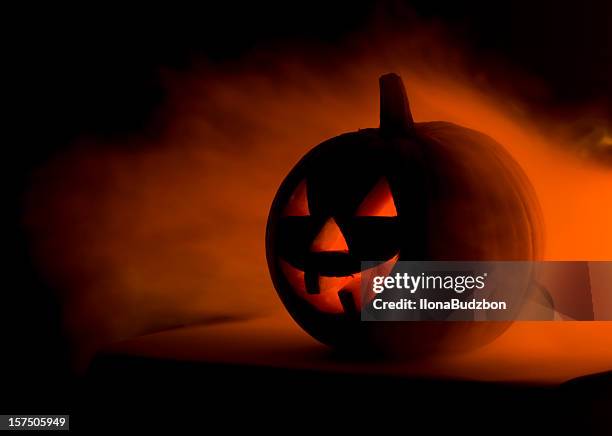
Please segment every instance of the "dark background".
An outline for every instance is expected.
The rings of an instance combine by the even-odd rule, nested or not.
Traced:
[[[7,280],[2,288],[2,363],[3,385],[0,391],[2,413],[58,413],[75,407],[74,391],[82,388],[80,379],[72,377],[67,357],[68,346],[61,332],[61,313],[53,291],[37,272],[28,250],[27,237],[22,228],[20,203],[31,170],[83,134],[110,137],[144,129],[151,115],[165,95],[156,75],[161,67],[187,69],[194,58],[202,58],[212,63],[236,60],[258,48],[273,45],[302,47],[313,43],[335,45],[367,29],[374,17],[390,29],[401,29],[418,19],[438,22],[479,56],[500,58],[546,83],[550,91],[546,96],[529,102],[536,111],[552,111],[596,103],[610,121],[612,114],[612,3],[605,1],[555,2],[549,1],[446,2],[420,0],[409,2],[302,2],[237,4],[229,1],[182,8],[173,3],[135,7],[101,5],[36,7],[4,14],[7,23],[3,67],[9,77],[4,80],[5,132],[3,145],[9,219]]]

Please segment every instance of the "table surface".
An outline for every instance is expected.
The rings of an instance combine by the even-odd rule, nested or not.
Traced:
[[[501,336],[493,342],[479,349],[459,354],[422,357],[411,360],[358,360],[340,356],[308,335],[283,312],[273,316],[184,327],[143,336],[113,344],[102,351],[106,354],[218,364],[229,364],[313,370],[354,374],[371,374],[403,377],[526,383],[544,385],[556,385],[577,377],[612,370],[612,322],[516,322]]]

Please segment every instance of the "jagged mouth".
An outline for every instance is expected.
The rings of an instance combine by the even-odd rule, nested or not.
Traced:
[[[361,270],[361,262],[343,252],[320,253],[311,257],[306,261],[304,269],[300,269],[281,259],[280,264],[281,270],[296,293],[323,312],[336,313],[361,311],[362,302],[362,293],[361,286],[362,274],[370,277],[374,275],[388,275],[391,271],[399,258],[399,252],[388,260],[382,261],[369,269]]]

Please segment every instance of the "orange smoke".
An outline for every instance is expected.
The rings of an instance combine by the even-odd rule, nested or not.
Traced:
[[[77,365],[81,365],[103,344],[164,328],[231,317],[256,317],[283,310],[268,277],[264,248],[265,222],[276,188],[295,162],[310,148],[328,138],[344,132],[378,125],[378,76],[393,70],[404,78],[415,121],[446,120],[485,132],[507,147],[528,174],[541,200],[546,227],[546,259],[612,260],[612,171],[567,154],[558,135],[550,138],[540,133],[554,130],[523,113],[502,91],[478,89],[470,75],[464,72],[453,48],[433,38],[424,37],[382,48],[374,44],[343,54],[299,61],[286,55],[274,59],[261,55],[236,65],[213,69],[196,65],[190,73],[166,73],[164,79],[170,96],[154,121],[158,135],[145,134],[109,144],[89,137],[46,164],[33,177],[24,220],[31,232],[32,248],[42,269],[59,290],[64,307],[66,328],[75,346]]]

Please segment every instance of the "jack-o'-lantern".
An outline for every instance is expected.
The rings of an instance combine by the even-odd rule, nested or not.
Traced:
[[[509,326],[504,322],[361,322],[360,266],[362,261],[379,261],[378,270],[390,272],[397,260],[466,261],[529,260],[538,259],[540,248],[540,224],[539,207],[531,185],[519,166],[501,145],[482,133],[445,122],[414,123],[402,81],[398,75],[388,74],[380,77],[380,127],[364,129],[334,137],[317,146],[299,161],[282,183],[271,208],[267,228],[267,258],[273,282],[281,299],[292,316],[306,331],[324,343],[341,347],[366,348],[388,342],[408,353],[427,349],[468,348],[491,341]]]

